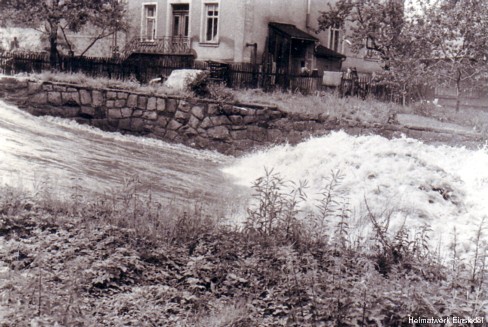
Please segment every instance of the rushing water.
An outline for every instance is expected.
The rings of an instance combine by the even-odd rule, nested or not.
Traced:
[[[140,189],[165,199],[186,201],[190,199],[213,201],[222,198],[223,194],[230,194],[230,185],[219,167],[229,163],[229,158],[214,152],[197,150],[152,139],[104,132],[72,121],[49,117],[35,117],[0,101],[0,183],[29,188],[40,188],[42,183],[47,183],[60,192],[72,192],[74,187],[91,192],[100,193],[122,188],[127,179],[136,178],[140,181]]]
[[[484,218],[488,228],[488,151],[486,147],[475,150],[456,147],[427,145],[419,141],[406,138],[390,140],[377,136],[366,136],[354,137],[342,132],[336,132],[324,137],[314,138],[295,146],[278,146],[240,158],[231,166],[225,169],[228,174],[233,175],[240,184],[249,185],[257,178],[264,175],[265,168],[279,174],[285,179],[297,183],[301,180],[308,180],[308,199],[306,204],[309,208],[315,206],[325,186],[329,183],[332,171],[343,177],[334,191],[336,198],[341,200],[351,212],[351,224],[359,228],[365,226],[365,218],[370,211],[377,217],[391,215],[390,229],[397,228],[404,223],[412,232],[427,224],[433,231],[431,237],[434,242],[441,240],[443,247],[451,240],[454,228],[456,229],[458,240],[464,240],[465,247],[473,244],[468,240],[472,238]]]
[[[45,179],[58,190],[69,193],[76,186],[88,191],[100,193],[122,187],[125,179],[137,176],[143,189],[163,198],[181,201],[197,198],[209,202],[235,202],[242,195],[247,196],[251,185],[255,179],[264,175],[265,167],[292,181],[308,180],[306,208],[313,208],[319,198],[319,194],[327,184],[332,172],[340,172],[341,180],[334,192],[347,206],[351,213],[351,225],[364,226],[368,211],[380,216],[390,213],[392,229],[404,223],[413,230],[421,225],[429,225],[433,230],[433,239],[442,239],[445,246],[456,227],[459,239],[465,241],[466,247],[483,219],[488,220],[488,150],[485,146],[475,151],[458,147],[428,145],[416,140],[405,138],[390,140],[377,136],[352,136],[339,132],[306,141],[296,146],[277,146],[236,159],[213,152],[196,150],[151,139],[104,132],[71,121],[49,117],[34,117],[10,105],[0,102],[0,183],[34,188]]]

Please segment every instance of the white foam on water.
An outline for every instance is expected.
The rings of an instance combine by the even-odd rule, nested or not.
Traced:
[[[377,215],[389,210],[396,211],[392,218],[392,224],[398,227],[404,223],[412,230],[424,225],[430,225],[433,230],[432,240],[442,239],[443,245],[451,241],[454,227],[466,247],[473,246],[471,241],[483,218],[488,223],[488,151],[486,147],[475,150],[457,147],[428,145],[414,139],[404,138],[389,140],[379,136],[351,136],[343,132],[335,132],[323,137],[312,138],[295,146],[285,145],[277,146],[245,156],[223,170],[239,184],[250,187],[255,180],[265,174],[265,169],[271,169],[286,179],[296,182],[303,180],[308,181],[308,207],[313,207],[332,172],[340,171],[343,177],[338,190],[346,194],[352,214],[353,221],[357,223],[364,221],[368,213],[366,202],[371,212]]]

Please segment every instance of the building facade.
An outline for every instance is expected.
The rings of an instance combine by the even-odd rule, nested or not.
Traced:
[[[208,60],[232,63],[254,63],[267,65],[269,69],[289,73],[335,71],[355,66],[361,72],[370,72],[380,69],[374,60],[365,59],[365,53],[359,54],[352,53],[344,37],[344,31],[339,29],[331,29],[317,33],[319,12],[327,9],[327,2],[323,0],[129,0],[128,3],[132,29],[127,38],[126,51],[171,54],[191,53],[199,60]]]

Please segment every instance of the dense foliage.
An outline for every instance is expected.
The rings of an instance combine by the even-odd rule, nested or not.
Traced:
[[[60,39],[64,40],[69,51],[74,51],[73,46],[66,34],[67,31],[78,32],[87,27],[90,29],[92,40],[88,48],[82,51],[82,55],[98,40],[117,32],[127,29],[127,21],[124,17],[126,10],[124,2],[116,0],[90,1],[84,0],[0,0],[0,24],[4,25],[26,27],[30,27],[41,30],[49,41],[51,67],[55,67],[57,63],[58,49]]]
[[[408,317],[487,317],[485,250],[481,242],[482,228],[475,239],[477,251],[472,258],[461,258],[455,240],[449,258],[441,258],[429,249],[427,229],[420,231],[412,238],[405,228],[393,233],[388,228],[390,218],[369,213],[368,217],[373,227],[369,239],[354,239],[348,221],[347,200],[336,190],[342,179],[339,172],[333,173],[326,182],[316,211],[300,219],[300,200],[305,196],[306,182],[295,186],[271,171],[254,183],[255,201],[248,211],[248,219],[241,229],[221,224],[206,213],[202,206],[193,206],[191,210],[175,211],[138,193],[132,180],[118,193],[93,199],[86,199],[79,190],[74,190],[70,200],[58,201],[44,191],[33,195],[6,187],[0,194],[0,256],[7,267],[0,276],[2,314],[0,318],[1,326],[54,325],[65,326],[311,326],[410,326]]]
[[[352,44],[352,51],[359,52],[367,47],[379,61],[385,70],[378,77],[403,93],[418,98],[423,88],[428,85],[441,85],[455,87],[459,98],[461,90],[476,87],[482,80],[486,84],[488,46],[486,42],[488,27],[488,7],[485,2],[476,0],[456,1],[432,1],[426,0],[409,2],[393,0],[339,0],[322,12],[319,18],[319,30],[325,30],[331,27],[343,27],[346,32],[345,36]]]

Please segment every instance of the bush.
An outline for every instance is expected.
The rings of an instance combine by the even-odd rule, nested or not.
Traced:
[[[215,83],[210,80],[210,76],[208,71],[203,71],[198,73],[195,78],[188,78],[186,82],[188,90],[194,94],[194,96],[207,98],[221,102],[230,102],[234,101],[234,96],[232,92],[227,89],[223,83]]]

